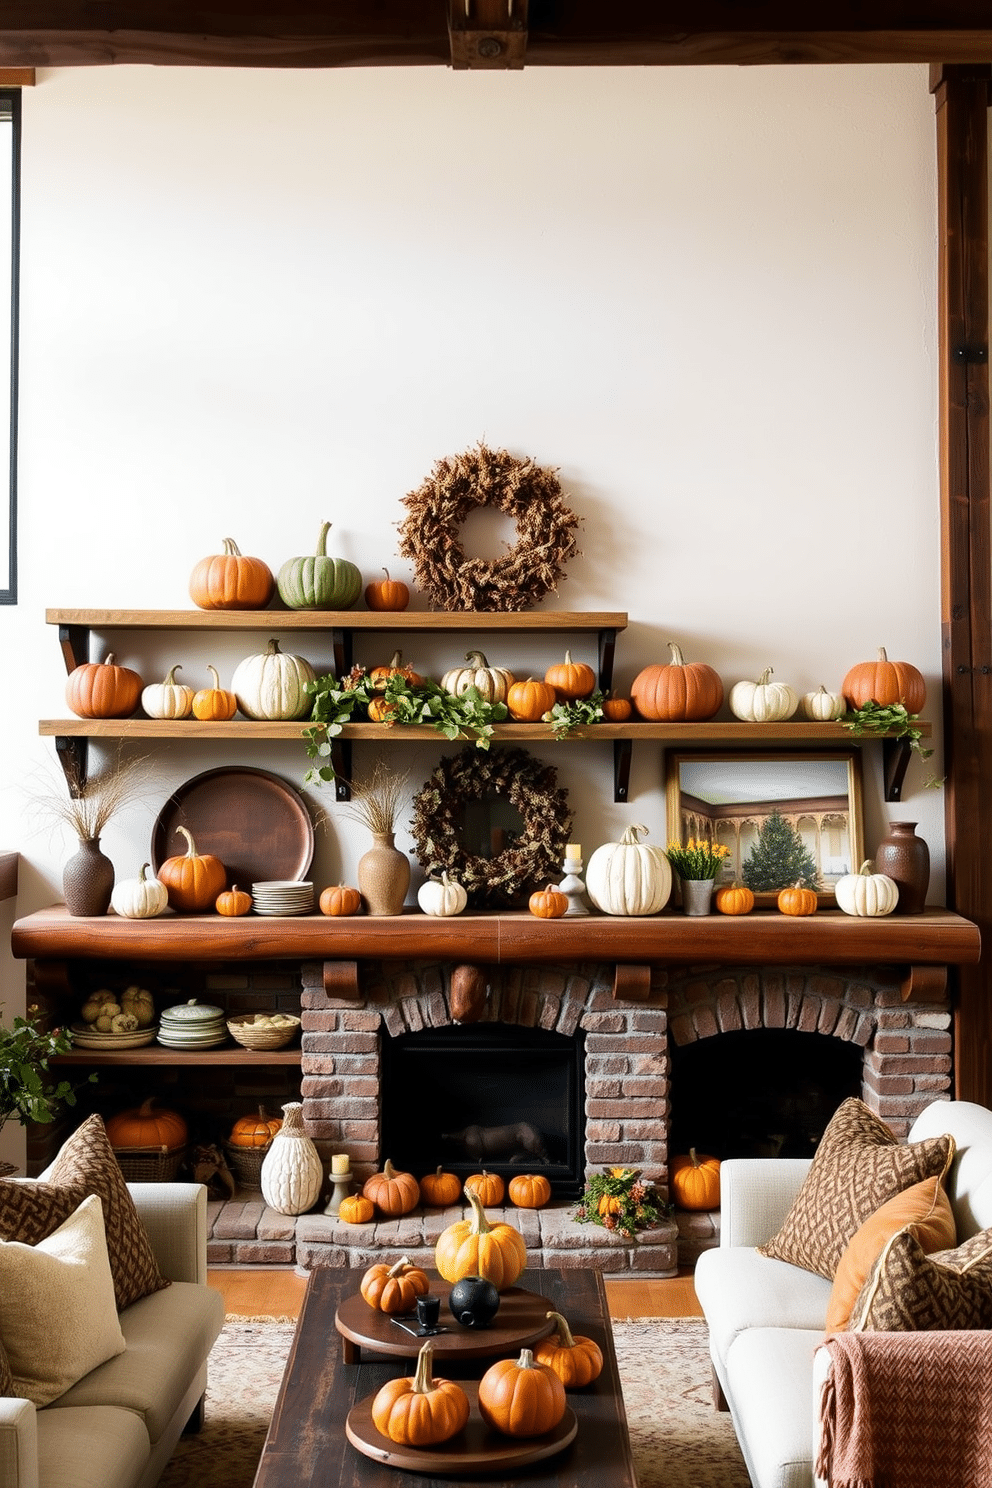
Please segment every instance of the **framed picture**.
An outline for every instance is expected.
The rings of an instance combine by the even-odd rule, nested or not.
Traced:
[[[841,876],[859,869],[863,860],[863,817],[860,751],[780,752],[669,753],[666,762],[666,796],[669,841],[710,840],[729,849],[719,883],[739,880],[752,889],[758,905],[774,905],[778,891],[798,882],[815,889],[822,905],[834,902],[833,886]]]

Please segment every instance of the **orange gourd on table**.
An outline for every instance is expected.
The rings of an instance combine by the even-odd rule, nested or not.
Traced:
[[[670,1184],[675,1203],[683,1209],[695,1211],[717,1209],[720,1205],[720,1161],[709,1155],[698,1155],[695,1148],[690,1148],[689,1153],[675,1157],[671,1163]]]
[[[228,1139],[232,1146],[250,1148],[267,1147],[275,1134],[283,1124],[282,1118],[268,1115],[263,1106],[259,1105],[257,1115],[245,1115],[235,1122]]]
[[[180,825],[175,830],[186,838],[188,846],[186,854],[169,858],[161,866],[157,875],[168,891],[170,907],[182,912],[205,911],[213,907],[218,896],[226,886],[226,870],[218,858],[210,854],[199,854],[192,836],[188,829]]]
[[[777,908],[784,914],[795,916],[802,916],[814,914],[818,907],[818,899],[815,891],[799,883],[780,891],[777,897]]]
[[[541,1174],[518,1174],[510,1180],[508,1191],[511,1201],[520,1208],[539,1208],[548,1203],[551,1197],[551,1186],[547,1178]]]
[[[506,1222],[489,1223],[477,1194],[471,1190],[466,1190],[472,1210],[472,1217],[452,1223],[440,1236],[435,1247],[435,1266],[445,1280],[454,1283],[466,1276],[480,1276],[489,1281],[500,1291],[513,1286],[526,1266],[526,1245],[520,1232]]]
[[[364,598],[369,609],[375,611],[401,611],[407,608],[410,597],[409,587],[402,581],[391,579],[388,569],[383,568],[384,579],[372,581],[365,587]]]
[[[194,695],[192,702],[193,716],[201,721],[227,721],[234,717],[238,707],[236,694],[220,687],[219,676],[216,668],[208,664],[207,669],[211,674],[213,681],[213,687],[198,690]]]
[[[74,668],[66,682],[65,695],[67,706],[78,716],[84,718],[124,718],[133,713],[138,706],[144,684],[137,671],[116,664],[114,654],[110,653],[101,663],[84,663]]]
[[[538,722],[542,720],[544,714],[552,709],[557,701],[557,695],[553,686],[548,683],[532,678],[516,682],[507,690],[506,705],[512,718],[517,721]]]
[[[250,894],[242,890],[235,884],[229,889],[219,894],[215,902],[215,908],[220,915],[228,917],[240,917],[249,913],[253,905],[253,900]]]
[[[391,1161],[387,1158],[383,1170],[366,1180],[361,1192],[386,1216],[399,1216],[410,1212],[419,1201],[419,1184],[412,1174],[394,1169]]]
[[[458,1203],[462,1194],[462,1185],[456,1174],[444,1170],[439,1164],[434,1173],[425,1175],[420,1181],[421,1198],[427,1204],[437,1207],[445,1207]]]
[[[375,1395],[371,1408],[373,1424],[381,1434],[397,1444],[412,1447],[429,1447],[448,1440],[464,1427],[469,1417],[470,1405],[464,1390],[455,1382],[434,1378],[432,1371],[433,1344],[428,1340],[419,1351],[415,1375],[389,1380]]]
[[[465,1179],[465,1191],[476,1193],[483,1206],[494,1206],[502,1203],[505,1193],[505,1187],[504,1180],[498,1175],[484,1170]]]
[[[717,672],[706,663],[686,663],[678,644],[669,642],[671,661],[666,664],[653,664],[642,669],[631,686],[631,699],[638,714],[643,718],[654,721],[704,721],[713,717],[722,706],[724,695],[723,683]]]
[[[491,1365],[480,1380],[478,1390],[479,1411],[486,1423],[502,1434],[516,1438],[526,1438],[543,1435],[552,1430],[561,1421],[567,1407],[565,1389],[559,1376],[548,1365],[537,1362],[531,1349],[523,1348],[518,1359],[502,1359]]]
[[[594,1340],[584,1335],[573,1335],[566,1318],[556,1311],[548,1311],[546,1317],[555,1321],[558,1332],[536,1344],[533,1350],[535,1360],[553,1369],[566,1389],[583,1387],[599,1376],[603,1367],[602,1351]]]
[[[107,1119],[106,1124],[107,1135],[112,1147],[123,1149],[150,1148],[174,1150],[185,1145],[188,1138],[188,1128],[185,1119],[176,1111],[154,1108],[154,1097],[149,1097],[139,1107],[126,1109]]]
[[[753,909],[755,901],[754,894],[748,886],[736,882],[732,885],[727,885],[717,889],[714,898],[714,905],[720,913],[733,916],[747,914]]]
[[[885,648],[879,647],[876,661],[856,663],[847,673],[840,688],[852,708],[859,708],[871,700],[883,707],[901,703],[910,714],[918,714],[926,702],[926,685],[922,674],[914,665],[904,662],[889,662]]]
[[[391,1266],[385,1263],[375,1263],[365,1271],[360,1284],[360,1292],[365,1301],[376,1310],[388,1314],[413,1312],[418,1297],[428,1293],[430,1286],[429,1280],[425,1272],[411,1263],[405,1255]]]
[[[568,702],[588,697],[596,688],[596,674],[588,664],[572,662],[571,652],[566,651],[564,662],[555,664],[548,668],[545,674],[545,682],[553,687],[558,701]]]
[[[270,568],[263,560],[242,554],[233,538],[224,538],[223,553],[202,558],[194,567],[189,582],[189,595],[198,608],[236,610],[265,608],[275,592],[275,579]]]
[[[319,898],[319,906],[322,913],[329,916],[351,916],[361,912],[362,904],[360,891],[356,888],[343,885],[325,887]]]
[[[375,1212],[373,1203],[362,1194],[348,1195],[341,1201],[338,1217],[343,1222],[351,1224],[362,1224],[372,1222]]]
[[[562,917],[567,911],[569,903],[567,895],[549,884],[544,890],[537,891],[530,896],[528,903],[529,912],[541,918],[553,918]]]

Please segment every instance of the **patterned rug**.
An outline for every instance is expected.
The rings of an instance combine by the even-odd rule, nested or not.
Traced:
[[[632,1447],[640,1488],[748,1488],[749,1482],[728,1415],[713,1410],[705,1323],[698,1319],[642,1319],[614,1322],[614,1335]],[[293,1323],[274,1319],[229,1319],[211,1354],[205,1426],[198,1436],[183,1439],[160,1481],[160,1488],[251,1488],[293,1333]]]

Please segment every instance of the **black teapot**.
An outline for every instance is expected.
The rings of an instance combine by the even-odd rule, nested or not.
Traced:
[[[463,1326],[479,1328],[488,1326],[496,1315],[500,1305],[499,1292],[491,1282],[478,1275],[470,1275],[462,1278],[453,1286],[448,1299],[449,1308],[456,1320]]]

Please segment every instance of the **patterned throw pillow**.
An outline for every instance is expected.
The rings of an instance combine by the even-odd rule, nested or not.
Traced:
[[[954,1153],[954,1139],[948,1134],[914,1143],[900,1143],[881,1119],[862,1101],[852,1097],[841,1104],[821,1138],[808,1173],[791,1210],[778,1234],[758,1249],[761,1254],[787,1261],[832,1281],[845,1248],[859,1227],[893,1195],[929,1177],[943,1177]]]
[[[985,1330],[992,1327],[992,1230],[985,1230],[954,1249],[927,1255],[909,1227],[893,1236],[881,1254],[858,1297],[851,1314],[850,1331],[900,1332],[942,1330]]]
[[[9,1397],[14,1395],[13,1379],[8,1357],[0,1340],[0,1397]]]
[[[118,1311],[141,1297],[170,1285],[159,1270],[151,1245],[108,1139],[102,1118],[94,1113],[65,1142],[44,1182],[10,1179],[0,1181],[0,1239],[36,1244],[54,1232],[76,1209],[84,1197],[95,1193],[102,1201],[107,1243]]]

